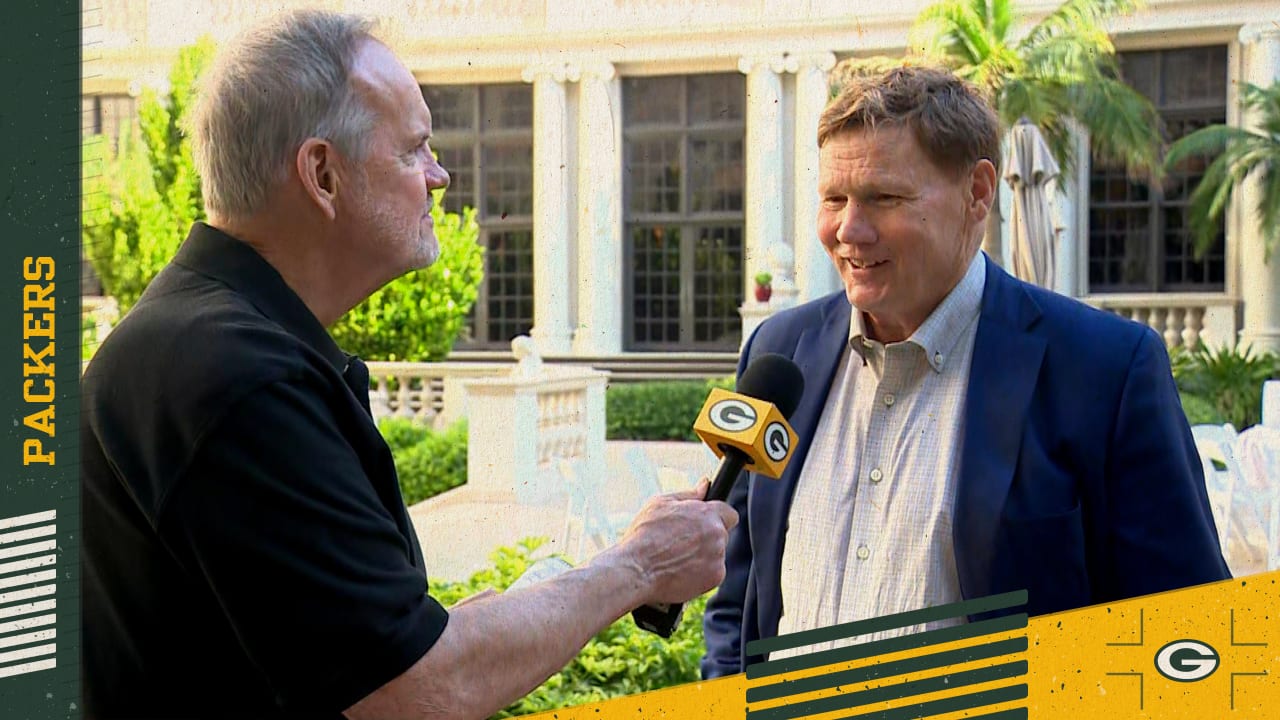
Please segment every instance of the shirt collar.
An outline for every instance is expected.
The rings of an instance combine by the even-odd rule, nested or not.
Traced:
[[[348,365],[350,356],[343,352],[303,301],[287,284],[277,270],[249,245],[203,222],[196,222],[174,259],[174,263],[222,282],[245,297],[262,313],[326,358],[339,373],[344,372]]]
[[[986,278],[984,253],[980,252],[975,254],[961,280],[909,338],[905,341],[919,346],[923,351],[931,367],[937,372],[942,372],[955,346],[969,324],[978,317]],[[864,314],[854,306],[851,316],[848,346],[863,359],[862,365],[867,365],[868,342]]]

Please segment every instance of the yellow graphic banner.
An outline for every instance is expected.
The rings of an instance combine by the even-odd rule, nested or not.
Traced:
[[[786,659],[752,665],[745,674],[530,716],[555,720],[635,718],[695,718],[747,720],[914,718],[1066,719],[1104,718],[1108,720],[1280,718],[1280,571],[1212,584],[1029,619],[1019,611],[1026,594],[1016,593],[949,606],[961,612],[995,611],[981,621],[884,640],[862,641],[855,635],[936,619],[947,607],[772,639],[761,644],[769,651],[790,648],[797,652]],[[804,643],[845,638],[835,648],[805,654]]]

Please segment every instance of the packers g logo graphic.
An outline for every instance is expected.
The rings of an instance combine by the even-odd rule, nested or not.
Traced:
[[[1220,664],[1220,658],[1216,650],[1207,644],[1196,640],[1185,639],[1171,642],[1160,648],[1155,657],[1155,666],[1159,673],[1168,679],[1180,682],[1192,682],[1202,680],[1213,674]]]
[[[710,421],[715,427],[728,432],[742,432],[752,427],[757,421],[758,417],[756,411],[747,403],[734,399],[726,399],[718,402],[709,409],[708,416]]]
[[[778,422],[771,422],[766,429],[764,436],[764,445],[765,451],[770,459],[776,462],[780,462],[786,458],[790,449],[790,437],[784,425]]]

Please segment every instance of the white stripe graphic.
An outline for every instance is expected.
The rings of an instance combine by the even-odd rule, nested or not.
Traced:
[[[0,618],[14,617],[24,615],[56,609],[56,599],[54,600],[47,600],[15,606],[7,608],[0,607]]]
[[[7,528],[44,522],[56,519],[56,510],[40,512],[10,518],[0,519],[0,529],[5,529]]]
[[[49,629],[18,635],[0,637],[0,648],[9,647],[36,642],[51,640],[56,639],[56,629]]]
[[[48,644],[2,653],[0,653],[0,663],[7,663],[12,661],[52,654],[56,651],[56,644]]]
[[[0,634],[23,630],[27,630],[38,627],[55,623],[56,619],[56,615],[49,614],[35,617],[0,623]]]
[[[55,565],[56,561],[56,555],[48,555],[7,563],[0,563],[0,575],[4,575],[24,570],[40,567],[45,567]]]
[[[47,540],[9,548],[4,548],[0,549],[0,559],[3,559],[25,555],[34,554],[39,552],[56,550],[56,540]]]
[[[30,573],[22,575],[0,578],[0,588],[13,587],[55,580],[57,570],[47,570],[34,573]]]
[[[29,673],[47,669],[51,669],[56,667],[56,658],[49,659],[8,667],[0,667],[0,678]]]
[[[4,534],[0,534],[0,545],[41,537],[44,537],[56,534],[56,524],[42,527],[14,532]]]
[[[26,590],[7,593],[0,593],[0,604],[49,595],[53,595],[56,591],[55,585],[48,585]]]

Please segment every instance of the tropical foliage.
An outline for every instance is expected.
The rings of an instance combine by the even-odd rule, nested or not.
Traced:
[[[1280,235],[1280,82],[1275,82],[1269,88],[1246,83],[1240,96],[1246,113],[1256,116],[1258,130],[1214,124],[1186,135],[1170,146],[1165,167],[1171,169],[1183,163],[1205,157],[1213,157],[1200,182],[1189,198],[1190,229],[1199,253],[1207,252],[1220,231],[1224,214],[1239,186],[1250,178],[1256,178],[1259,190],[1256,207],[1247,210],[1256,211],[1268,261]]]
[[[1134,178],[1155,179],[1161,175],[1161,119],[1150,101],[1122,81],[1114,47],[1104,25],[1109,18],[1135,10],[1139,3],[1135,0],[1068,0],[1020,35],[1016,32],[1020,21],[1012,0],[944,0],[922,9],[912,29],[912,53],[905,61],[945,65],[986,92],[1007,128],[1024,119],[1038,126],[1061,169],[1060,181],[1072,176],[1075,165],[1071,127],[1074,122],[1089,132],[1094,155],[1100,161],[1124,166]],[[879,57],[845,62],[834,74],[836,82],[852,74],[878,71],[902,64],[904,60]]]

